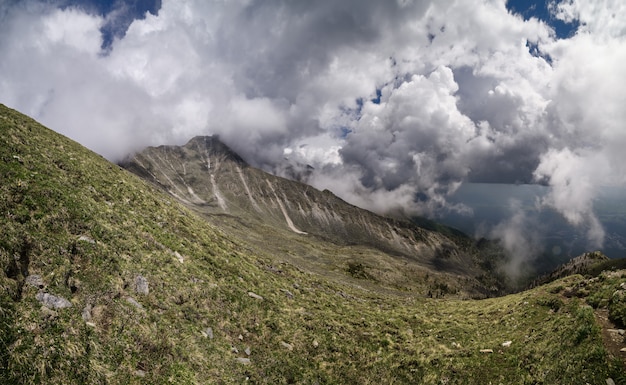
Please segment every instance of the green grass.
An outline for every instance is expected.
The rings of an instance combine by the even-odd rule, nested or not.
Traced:
[[[18,113],[0,105],[0,267],[0,384],[51,384],[216,383],[389,384],[394,383],[461,384],[513,383],[518,384],[601,384],[618,370],[604,349],[588,298],[599,295],[597,306],[607,305],[620,277],[591,282],[577,275],[523,293],[478,301],[425,298],[358,285],[359,277],[345,281],[330,279],[320,268],[308,270],[246,245],[224,233],[155,188],[109,162]],[[35,298],[39,290],[71,300],[73,307],[53,310],[44,308]],[[149,281],[149,294],[134,293],[135,276],[142,275]],[[563,289],[587,285],[589,297],[563,296]],[[27,275],[40,275],[46,286],[41,289],[25,283]],[[368,274],[367,266],[352,265],[355,275]],[[80,316],[87,305],[91,306],[91,318],[88,323]],[[213,332],[213,339],[202,334],[209,326]],[[235,358],[250,358],[250,365],[237,362]],[[130,296],[142,305],[141,309],[128,302]],[[263,301],[249,296],[248,291],[263,296]],[[513,341],[508,349],[502,346],[504,341]],[[494,353],[480,353],[481,349],[492,349]]]

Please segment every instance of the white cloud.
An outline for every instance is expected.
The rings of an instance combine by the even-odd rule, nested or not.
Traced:
[[[575,224],[581,217],[592,223],[589,237],[599,241],[603,236],[590,208],[595,188],[574,189],[563,180],[587,181],[590,186],[626,183],[626,164],[622,161],[626,140],[626,92],[620,80],[626,78],[626,6],[620,1],[566,0],[553,8],[559,18],[582,24],[576,35],[559,41],[550,27],[537,19],[525,20],[508,12],[504,0],[478,2],[448,1],[393,2],[366,1],[266,2],[238,1],[164,0],[158,13],[133,22],[124,35],[119,34],[107,52],[102,52],[100,28],[120,17],[117,13],[102,17],[77,8],[56,8],[51,1],[25,0],[0,6],[0,102],[22,111],[113,160],[146,145],[183,142],[195,134],[218,134],[252,163],[279,172],[288,147],[290,161],[315,166],[310,182],[329,188],[350,201],[380,211],[389,209],[428,213],[449,208],[446,196],[464,181],[531,182],[539,178],[554,187],[547,204],[559,210]]]
[[[534,260],[544,250],[539,231],[539,226],[533,215],[534,213],[529,213],[527,208],[522,207],[521,202],[513,199],[509,203],[509,208],[511,216],[497,224],[490,232],[491,237],[499,240],[502,245],[508,253],[509,259],[503,267],[508,276],[515,277],[519,277],[529,273],[529,266],[528,262]]]
[[[601,2],[595,1],[573,0],[566,0],[555,6],[555,16],[558,18],[567,22],[577,22],[581,25],[579,33],[589,33],[594,35],[603,39],[614,37],[622,37],[626,35],[626,4],[620,0],[606,0]]]
[[[86,15],[76,9],[70,8],[64,11],[56,10],[44,17],[42,23],[41,38],[49,40],[46,42],[41,42],[40,45],[44,49],[50,46],[57,47],[66,46],[71,49],[80,52],[84,52],[93,55],[97,55],[100,50],[100,46],[102,42],[101,34],[99,30],[102,25],[102,19]]]
[[[544,198],[543,203],[553,207],[563,214],[566,219],[574,225],[587,229],[587,236],[593,247],[601,247],[604,240],[605,233],[598,219],[593,211],[593,202],[602,183],[610,180],[612,170],[609,161],[600,153],[588,152],[582,153],[575,153],[566,148],[562,150],[551,150],[541,157],[541,161],[535,172],[535,177],[540,180],[545,178],[551,188],[549,194]]]

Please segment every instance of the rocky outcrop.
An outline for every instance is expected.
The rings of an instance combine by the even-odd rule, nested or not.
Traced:
[[[65,308],[72,307],[72,303],[66,299],[62,297],[43,292],[39,292],[36,296],[36,299],[48,308],[53,309],[60,309]]]
[[[611,260],[600,251],[592,252],[586,253],[572,259],[566,263],[557,267],[556,269],[548,274],[542,276],[533,281],[530,287],[536,287],[573,274],[581,274],[585,275],[591,272],[595,266],[598,266]]]

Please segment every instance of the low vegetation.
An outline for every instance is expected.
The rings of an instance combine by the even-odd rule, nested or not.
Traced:
[[[405,292],[370,289],[368,265],[347,261],[345,275],[355,275],[344,281],[330,279],[320,270],[303,268],[230,237],[158,189],[17,112],[0,105],[0,306],[0,384],[131,384],[135,383],[220,384],[262,383],[359,384],[421,383],[426,384],[603,384],[609,376],[617,382],[624,379],[620,360],[606,350],[595,312],[605,308],[616,322],[623,322],[624,302],[614,294],[622,291],[626,276],[621,270],[590,279],[576,274],[518,294],[482,300],[433,299]]]

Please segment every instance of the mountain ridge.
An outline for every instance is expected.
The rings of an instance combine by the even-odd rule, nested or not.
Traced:
[[[452,281],[454,276],[459,283],[448,284],[451,293],[473,296],[493,295],[504,292],[503,278],[483,268],[486,260],[477,243],[468,237],[457,243],[463,237],[460,232],[446,235],[441,232],[424,228],[411,221],[381,216],[347,203],[327,190],[320,191],[308,185],[269,174],[246,164],[243,159],[215,137],[197,136],[182,146],[169,146],[149,147],[126,159],[119,165],[154,183],[213,223],[219,218],[222,227],[235,228],[224,220],[224,216],[237,218],[237,224],[243,222],[247,224],[246,232],[252,233],[257,229],[270,227],[282,234],[287,230],[301,237],[294,237],[294,242],[302,242],[300,238],[307,237],[309,242],[328,243],[338,247],[367,247],[370,253],[384,259],[402,271],[402,264],[416,271],[397,278],[405,284],[399,286],[414,289],[417,285],[408,281],[419,281],[427,275]],[[376,264],[376,256],[363,261],[354,259],[343,269],[348,272],[360,263],[365,269]],[[496,265],[498,257],[492,244],[489,265]],[[268,237],[282,237],[277,233],[259,237],[264,248]],[[419,288],[424,294],[433,293],[434,284]],[[369,276],[378,275],[383,281],[383,273],[370,267]],[[284,253],[291,260],[299,259],[296,251]],[[333,260],[325,259],[330,266],[337,266]]]

